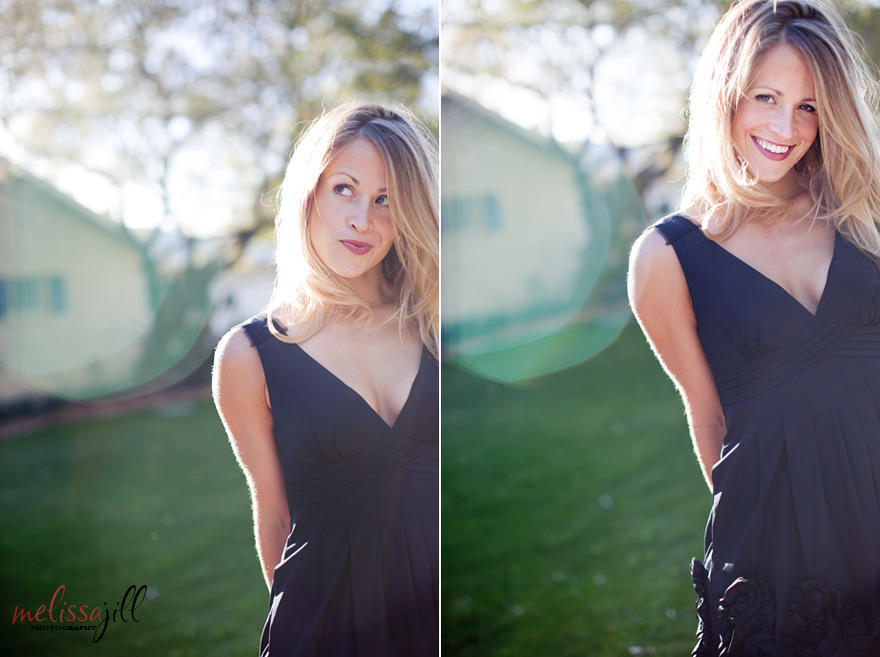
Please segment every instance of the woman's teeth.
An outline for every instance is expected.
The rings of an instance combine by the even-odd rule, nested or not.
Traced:
[[[757,143],[763,148],[773,153],[780,154],[785,153],[790,150],[793,146],[781,146],[764,140],[759,138],[756,138]]]

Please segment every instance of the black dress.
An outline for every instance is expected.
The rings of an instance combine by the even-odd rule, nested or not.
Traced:
[[[299,347],[276,339],[269,333],[263,314],[242,325],[262,361],[274,422],[274,440],[284,477],[292,525],[281,560],[275,569],[268,617],[261,636],[260,657],[430,656],[438,654],[439,496],[439,429],[438,364],[424,347],[419,368],[406,402],[393,426],[389,426],[362,398]]]
[[[712,468],[714,491],[705,539],[705,565],[694,559],[692,567],[700,623],[696,656],[766,655],[844,657],[880,655],[880,269],[838,232],[824,291],[814,315],[777,284],[710,239],[685,216],[670,216],[655,224],[678,256],[689,290],[701,343],[713,374],[727,424],[720,460]]]

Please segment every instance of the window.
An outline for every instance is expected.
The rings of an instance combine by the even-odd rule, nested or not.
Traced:
[[[61,313],[67,309],[66,287],[63,279],[59,276],[54,276],[49,280],[50,292],[50,309],[55,313]]]
[[[0,278],[0,318],[4,317],[9,311],[21,311],[42,310],[54,314],[62,313],[67,310],[67,297],[65,280],[60,276],[42,277]]]
[[[443,199],[442,208],[442,223],[443,229],[453,231],[479,229],[479,230],[498,231],[502,229],[503,223],[500,205],[497,198],[493,193],[470,197],[451,197]]]

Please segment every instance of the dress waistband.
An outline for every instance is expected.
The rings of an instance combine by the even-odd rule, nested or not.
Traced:
[[[716,381],[719,397],[723,406],[739,403],[767,392],[825,359],[843,357],[880,358],[880,326],[844,326],[826,323],[814,323],[807,326],[803,331],[787,342],[766,355],[751,362],[743,370]]]
[[[402,444],[394,443],[371,451],[366,455],[357,455],[336,463],[328,464],[319,475],[285,483],[288,499],[299,507],[316,504],[343,495],[369,483],[396,472],[407,470],[420,472],[435,473],[439,472],[439,452],[437,444],[416,440],[408,440]]]

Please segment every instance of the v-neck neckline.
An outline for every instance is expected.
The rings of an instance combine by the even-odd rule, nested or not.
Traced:
[[[701,234],[703,238],[716,247],[732,259],[780,291],[786,297],[804,312],[808,314],[811,319],[816,319],[820,314],[831,283],[834,266],[838,258],[839,245],[841,238],[839,233],[835,228],[831,259],[828,263],[824,285],[818,300],[815,311],[809,309],[785,287],[714,240],[705,235],[701,227],[683,215],[678,215],[690,224]]]
[[[415,392],[417,383],[423,371],[426,352],[426,347],[422,345],[418,367],[410,385],[408,393],[405,400],[393,422],[389,424],[373,406],[368,402],[364,396],[304,349],[297,343],[292,343],[302,354],[316,366],[357,398],[363,406],[390,431],[396,428],[410,404]]]

